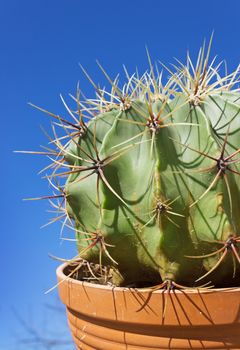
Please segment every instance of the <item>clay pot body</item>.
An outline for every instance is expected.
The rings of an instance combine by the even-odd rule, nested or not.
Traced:
[[[213,349],[217,350],[224,349],[240,349],[240,288],[201,290],[176,290],[168,291],[158,290],[153,292],[149,289],[135,289],[103,286],[79,281],[66,277],[65,273],[67,265],[63,264],[56,270],[59,283],[59,292],[62,302],[66,305],[69,324],[77,349],[88,350],[92,349],[103,350],[154,350],[173,349],[177,350],[184,349]]]

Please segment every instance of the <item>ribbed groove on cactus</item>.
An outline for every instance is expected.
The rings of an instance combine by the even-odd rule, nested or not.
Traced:
[[[240,284],[240,192],[240,96],[238,87],[239,70],[221,77],[220,64],[215,65],[215,57],[209,64],[210,44],[205,55],[204,45],[200,50],[196,65],[194,65],[188,54],[186,65],[180,63],[167,82],[163,84],[162,73],[155,72],[149,56],[150,70],[140,77],[136,74],[130,76],[126,70],[127,82],[121,89],[118,85],[118,77],[112,81],[103,68],[99,65],[111,86],[110,93],[98,87],[84,69],[85,74],[96,90],[96,99],[81,99],[79,88],[74,99],[77,104],[77,111],[72,110],[64,103],[71,117],[71,121],[44,110],[56,120],[51,141],[56,148],[40,152],[50,157],[54,162],[46,169],[54,169],[47,177],[57,194],[42,197],[50,200],[58,216],[51,221],[61,220],[65,226],[74,225],[79,255],[76,257],[101,266],[109,266],[111,273],[111,284],[127,286],[154,286],[167,289],[212,285],[217,287],[236,286]],[[66,136],[57,136],[57,127],[63,127]]]

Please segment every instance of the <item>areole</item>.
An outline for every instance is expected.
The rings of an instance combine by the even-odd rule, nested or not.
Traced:
[[[66,276],[67,264],[63,264],[56,270],[59,284],[59,292],[62,302],[66,305],[69,325],[78,350],[88,350],[92,349],[103,350],[122,350],[205,349],[236,349],[240,350],[240,288],[172,290],[167,292],[163,290],[152,291],[145,289],[138,289],[103,286],[79,281]]]

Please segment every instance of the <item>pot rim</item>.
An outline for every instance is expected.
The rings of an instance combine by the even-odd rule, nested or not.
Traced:
[[[139,288],[123,287],[110,286],[98,284],[96,284],[84,281],[77,280],[71,277],[68,277],[64,272],[64,270],[71,264],[67,262],[64,263],[57,267],[56,272],[57,276],[59,280],[59,284],[67,280],[71,280],[71,283],[89,288],[106,290],[123,291],[131,290],[131,292],[133,291],[137,291],[143,293],[147,293],[151,292],[155,294],[161,294],[165,292],[165,290],[161,289],[153,291],[150,287]],[[207,289],[207,288],[190,287],[185,289],[184,288],[184,293],[191,294],[207,293],[220,292],[234,292],[239,293],[240,291],[240,287],[215,288],[211,288]],[[182,293],[182,290],[174,289],[174,294],[175,293]]]

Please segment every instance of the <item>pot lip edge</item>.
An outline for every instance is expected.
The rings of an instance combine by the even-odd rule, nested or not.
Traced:
[[[125,291],[129,291],[133,292],[134,291],[143,293],[147,293],[151,292],[151,289],[146,287],[147,288],[138,288],[120,287],[110,286],[98,284],[94,284],[89,282],[77,280],[72,278],[65,275],[63,271],[69,264],[70,263],[66,262],[59,265],[56,270],[56,274],[58,278],[59,280],[60,278],[60,284],[65,281],[69,281],[70,279],[71,283],[73,283],[77,285],[83,286],[86,288],[90,288],[103,290],[116,291],[122,292]],[[228,287],[226,288],[213,288],[209,289],[197,288],[188,288],[184,290],[184,293],[191,294],[197,294],[201,293],[202,294],[222,292],[226,293],[227,292],[233,292],[240,293],[240,287]],[[164,290],[155,290],[157,291],[152,291],[153,294],[160,294],[164,292]],[[177,289],[173,291],[175,292],[173,293],[182,293],[182,290],[177,290]]]

